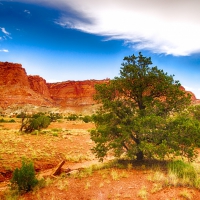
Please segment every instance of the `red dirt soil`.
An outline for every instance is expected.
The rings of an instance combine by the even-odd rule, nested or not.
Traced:
[[[1,123],[0,129],[1,139],[0,144],[2,148],[13,150],[9,153],[8,151],[1,152],[0,167],[0,199],[4,199],[3,195],[13,170],[20,165],[22,159],[16,159],[25,156],[33,159],[35,168],[37,173],[44,174],[53,169],[60,161],[65,159],[68,156],[75,158],[80,154],[85,157],[75,162],[74,160],[68,160],[62,168],[78,169],[87,167],[98,162],[91,153],[90,150],[93,145],[87,130],[94,128],[93,123],[73,122],[69,122],[64,120],[61,122],[56,122],[51,124],[47,129],[52,131],[58,129],[58,136],[53,136],[48,134],[30,135],[23,135],[18,133],[20,123]],[[165,187],[155,192],[153,192],[156,183],[149,180],[149,176],[153,173],[152,170],[141,167],[137,168],[133,166],[133,169],[124,169],[114,168],[98,170],[84,177],[70,177],[68,175],[46,178],[52,183],[45,187],[23,195],[19,198],[25,200],[41,200],[45,199],[52,200],[105,200],[130,199],[139,200],[143,199],[154,200],[182,200],[187,199],[198,200],[200,199],[200,191],[194,188],[178,187]],[[188,194],[184,197],[184,193]]]

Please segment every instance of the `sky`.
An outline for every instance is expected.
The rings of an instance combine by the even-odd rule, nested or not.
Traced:
[[[138,55],[139,51],[146,57],[151,57],[154,66],[162,69],[170,75],[175,75],[174,79],[179,81],[187,90],[192,91],[200,100],[200,0],[194,0],[118,0],[18,0],[0,0],[0,61],[6,62],[20,63],[25,68],[28,75],[39,75],[44,78],[48,82],[55,82],[71,80],[82,80],[95,79],[99,80],[119,76],[119,72],[124,56]]]

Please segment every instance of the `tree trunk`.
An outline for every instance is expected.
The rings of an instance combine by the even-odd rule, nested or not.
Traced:
[[[143,160],[144,156],[143,151],[139,151],[136,155],[137,162],[138,161],[139,161]]]

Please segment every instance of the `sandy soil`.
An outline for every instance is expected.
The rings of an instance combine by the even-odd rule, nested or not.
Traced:
[[[88,167],[99,163],[90,150],[94,144],[90,139],[88,130],[94,128],[93,123],[84,123],[80,121],[71,122],[64,120],[60,122],[54,122],[42,133],[35,133],[35,135],[28,134],[22,134],[18,132],[21,123],[0,123],[0,199],[4,199],[6,190],[14,169],[21,166],[21,160],[24,156],[33,160],[37,174],[46,178],[46,186],[19,197],[24,200],[35,200],[39,199],[58,200],[92,200],[127,199],[169,200],[176,199],[192,199],[196,200],[200,199],[200,191],[194,188],[186,187],[161,186],[159,182],[152,181],[151,178],[155,172],[144,164],[138,165],[128,169],[122,169],[115,167],[93,171]],[[64,171],[68,169],[76,172],[74,176],[63,173],[59,176],[55,177],[50,176],[53,169],[61,160],[67,160],[62,168]],[[88,171],[84,171],[84,168],[88,168]]]

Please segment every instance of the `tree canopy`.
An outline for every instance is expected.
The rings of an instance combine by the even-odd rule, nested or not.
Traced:
[[[198,136],[200,128],[199,121],[190,118],[186,115],[183,115],[183,111],[191,104],[191,96],[184,91],[180,89],[181,85],[179,81],[174,80],[174,75],[169,75],[155,66],[151,67],[152,63],[151,58],[144,57],[140,52],[138,56],[133,55],[125,58],[120,71],[120,76],[116,77],[107,84],[102,84],[96,85],[96,91],[95,100],[102,105],[98,112],[94,115],[95,129],[91,131],[91,138],[95,143],[93,151],[101,161],[108,153],[113,152],[115,156],[119,157],[125,155],[131,159],[141,160],[145,158],[154,158],[163,159],[167,156],[184,156],[190,159],[194,156],[194,150],[196,143],[196,137],[190,137],[194,135]],[[187,134],[190,138],[187,140]]]

